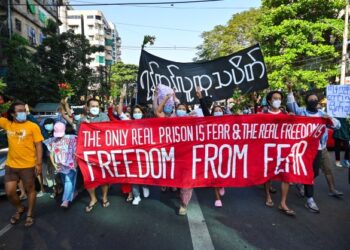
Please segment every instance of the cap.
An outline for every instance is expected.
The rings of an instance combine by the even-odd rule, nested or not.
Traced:
[[[64,123],[58,122],[54,125],[54,137],[63,137],[65,134],[66,125]]]

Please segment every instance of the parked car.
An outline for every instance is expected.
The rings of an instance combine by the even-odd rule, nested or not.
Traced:
[[[7,157],[8,149],[9,148],[4,148],[0,149],[0,196],[6,195],[5,194],[5,187],[4,183],[5,169],[5,165]]]

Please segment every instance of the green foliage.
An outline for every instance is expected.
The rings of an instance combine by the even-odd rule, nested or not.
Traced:
[[[342,39],[342,32],[344,23],[342,19],[338,19],[339,12],[345,7],[345,1],[341,0],[328,1],[318,0],[303,0],[293,1],[282,0],[276,1],[266,0],[262,2],[264,14],[260,18],[255,32],[257,39],[261,43],[265,57],[265,61],[269,72],[269,82],[272,89],[286,89],[286,81],[291,81],[299,89],[307,90],[317,88],[323,88],[333,81],[338,73],[338,69]]]
[[[118,63],[112,66],[111,73],[111,79],[112,85],[111,92],[111,96],[116,97],[120,95],[120,91],[123,86],[123,84],[127,84],[136,83],[137,79],[138,70],[138,66],[137,65],[129,64],[125,64],[121,62],[118,62]]]
[[[44,33],[47,37],[39,47],[38,47],[36,55],[36,61],[44,73],[47,81],[47,93],[53,96],[57,99],[59,98],[58,91],[58,84],[64,82],[69,82],[75,94],[73,99],[78,100],[80,96],[87,94],[87,86],[95,80],[92,69],[87,66],[93,59],[90,55],[97,52],[103,52],[104,50],[103,46],[98,47],[94,46],[90,46],[89,41],[81,35],[75,34],[71,31],[60,34],[57,33],[58,27],[53,21],[49,20]]]
[[[211,60],[223,56],[225,56],[249,46],[255,44],[257,42],[252,31],[256,24],[257,20],[262,13],[261,9],[252,9],[233,15],[226,25],[221,25],[215,26],[213,30],[206,32],[202,33],[203,44],[198,47],[198,57],[194,60]]]
[[[272,89],[286,89],[286,81],[291,81],[298,89],[309,90],[315,88],[324,88],[330,81],[334,81],[339,72],[339,68],[344,21],[338,17],[340,12],[345,6],[346,0],[334,0],[330,1],[318,0],[262,0],[262,8],[249,10],[233,15],[226,25],[218,25],[212,30],[202,34],[203,44],[198,47],[198,60],[209,60],[224,56],[256,43],[260,43],[264,54],[268,72],[269,83]]]

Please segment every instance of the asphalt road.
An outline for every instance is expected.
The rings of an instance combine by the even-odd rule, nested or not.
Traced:
[[[180,250],[191,249],[323,249],[350,249],[350,185],[348,181],[348,169],[334,167],[333,171],[336,179],[337,188],[345,193],[344,197],[340,199],[329,197],[325,178],[321,172],[316,182],[315,198],[321,210],[321,214],[314,214],[308,211],[304,206],[305,201],[297,196],[293,187],[289,195],[289,206],[297,212],[296,218],[289,217],[279,212],[276,205],[272,208],[267,208],[264,204],[264,194],[261,187],[241,188],[228,188],[223,199],[224,206],[220,208],[214,208],[214,192],[212,188],[196,189],[193,201],[189,207],[188,216],[183,217],[176,215],[179,203],[176,193],[161,193],[158,187],[152,187],[150,197],[141,201],[140,205],[136,207],[126,203],[118,185],[113,186],[110,193],[111,206],[107,208],[96,207],[91,214],[85,214],[84,209],[89,200],[86,192],[82,193],[67,211],[59,208],[60,200],[54,200],[46,196],[38,199],[36,210],[36,224],[30,229],[24,228],[24,221],[15,226],[9,226],[9,218],[15,212],[5,197],[0,199],[0,249],[153,249]],[[272,197],[277,205],[280,196],[279,192]],[[275,182],[274,187],[280,186]]]

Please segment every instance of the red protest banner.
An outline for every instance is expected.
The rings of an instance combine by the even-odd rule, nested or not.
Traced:
[[[328,120],[321,118],[316,118],[281,115],[251,115],[212,117],[199,118],[195,117],[166,118],[144,119],[136,121],[124,121],[97,123],[81,123],[78,139],[77,156],[79,165],[84,177],[85,186],[89,188],[108,183],[127,183],[187,188],[194,187],[237,187],[257,185],[264,183],[270,179],[275,179],[290,182],[309,184],[313,183],[313,175],[312,164],[317,152],[320,138],[325,131]]]

